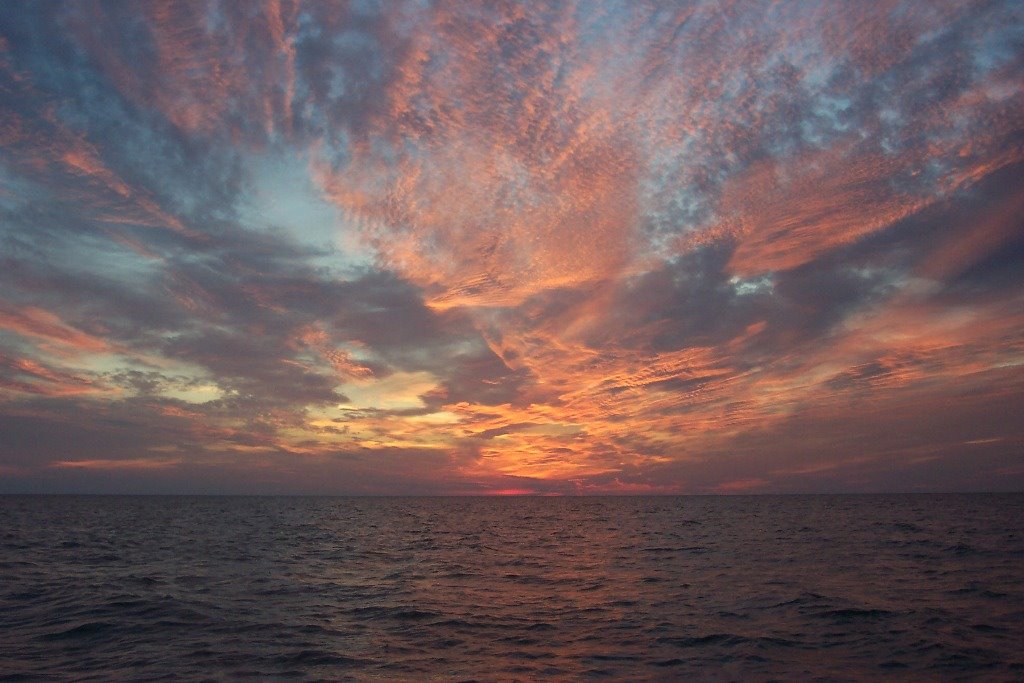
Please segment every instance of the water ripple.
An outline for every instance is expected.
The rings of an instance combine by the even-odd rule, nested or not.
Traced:
[[[1024,495],[985,496],[810,496],[747,498],[407,499],[0,497],[0,680],[111,679],[485,680],[612,680],[935,679],[1019,680],[1024,673],[1024,582],[1022,578]]]

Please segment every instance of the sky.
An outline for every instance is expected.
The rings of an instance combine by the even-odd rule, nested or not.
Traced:
[[[0,492],[374,494],[658,494],[1024,490],[1024,3],[991,1],[826,2],[694,1],[126,2],[0,3]]]

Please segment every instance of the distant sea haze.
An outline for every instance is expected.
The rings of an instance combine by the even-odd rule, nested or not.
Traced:
[[[0,680],[523,680],[1024,680],[1024,494],[972,495],[553,498],[380,498],[3,496],[0,505]]]

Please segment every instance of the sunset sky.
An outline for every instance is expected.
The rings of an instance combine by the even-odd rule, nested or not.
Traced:
[[[378,494],[855,492],[859,491],[1024,490],[1024,2],[640,2],[228,2],[6,2],[0,5],[0,492],[177,492]]]

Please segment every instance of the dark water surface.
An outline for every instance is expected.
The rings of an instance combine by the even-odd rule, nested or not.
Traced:
[[[1024,673],[1024,495],[919,495],[883,496],[423,499],[111,497],[0,497],[0,679],[188,679],[521,680],[598,678],[637,680],[835,680],[889,678],[924,680],[1022,680]]]

